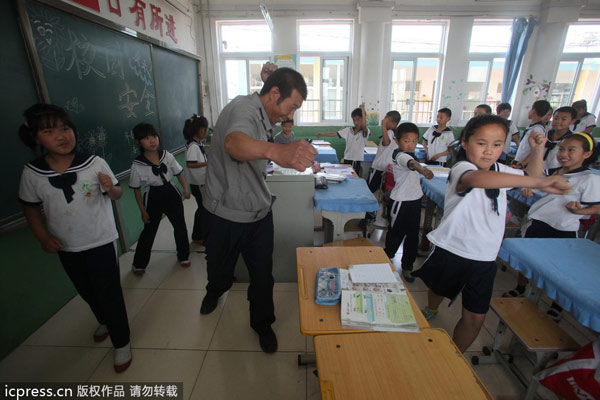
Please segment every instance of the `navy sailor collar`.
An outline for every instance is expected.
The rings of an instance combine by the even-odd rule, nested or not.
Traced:
[[[569,175],[581,172],[589,171],[589,167],[585,166],[582,166],[565,174],[563,175]],[[554,175],[557,171],[561,169],[563,167],[559,167],[557,168],[553,168],[548,170],[548,176]]]
[[[146,158],[143,153],[139,155],[134,159],[134,161],[132,162],[142,165],[154,166],[157,164],[155,164]],[[162,149],[164,150],[159,150],[161,153],[159,159],[159,163],[158,165],[162,164],[163,161],[166,156],[166,150]]]
[[[438,125],[433,125],[433,127],[436,131],[441,132],[452,131],[452,129],[447,126],[441,131],[438,130]]]
[[[75,152],[75,155],[70,165],[62,174],[57,172],[50,167],[45,158],[45,155],[41,156],[34,160],[26,164],[26,167],[30,169],[35,173],[39,175],[48,177],[57,176],[69,173],[76,173],[89,167],[97,156],[78,152]]]

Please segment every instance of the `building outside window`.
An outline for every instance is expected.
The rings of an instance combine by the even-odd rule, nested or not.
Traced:
[[[392,86],[391,90],[390,109],[399,111],[403,119],[416,123],[431,123],[439,95],[440,67],[442,65],[447,23],[443,21],[425,21],[411,20],[409,21],[394,21],[392,27],[391,50],[392,57],[391,80]]]
[[[221,78],[221,107],[223,107],[238,95],[245,95],[260,91],[263,84],[260,76],[260,72],[264,63],[271,60],[272,53],[271,32],[264,21],[246,21],[242,22],[230,21],[218,21],[217,23],[220,70],[224,72]]]
[[[502,85],[505,62],[505,55],[510,45],[512,25],[512,20],[474,20],[470,43],[466,93],[461,120],[469,120],[473,115],[473,111],[476,106],[483,103],[490,105],[493,111],[501,101]]]
[[[353,20],[299,20],[297,25],[298,31],[299,71],[304,77],[307,83],[308,95],[301,108],[296,114],[299,122],[305,123],[341,122],[346,121],[348,113],[347,107],[349,73],[348,68],[350,61],[352,45]]]
[[[569,26],[561,58],[554,81],[551,86],[550,102],[554,108],[569,105],[575,101],[583,99],[587,101],[589,110],[596,110],[598,105],[600,62],[600,21],[582,21]]]

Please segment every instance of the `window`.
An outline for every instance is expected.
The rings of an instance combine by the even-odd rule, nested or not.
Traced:
[[[483,103],[490,105],[493,109],[501,102],[502,86],[505,62],[505,55],[509,48],[511,37],[512,22],[507,20],[476,20],[473,25],[470,43],[470,53],[467,80],[466,95],[461,120],[469,120],[473,115],[473,111],[476,106]]]
[[[263,64],[271,59],[271,33],[267,25],[262,21],[246,21],[242,23],[229,21],[217,21],[219,48],[219,56],[223,75],[221,76],[222,106],[224,106],[238,95],[246,95],[261,90],[263,83],[260,76],[260,72]]]
[[[446,23],[442,21],[437,22],[421,21],[396,21],[392,26],[391,50],[392,54],[392,68],[390,109],[399,111],[403,119],[418,123],[430,123],[434,117],[433,112],[436,108],[440,67],[442,61],[446,27]]]
[[[596,110],[598,103],[598,92],[600,65],[600,21],[593,23],[589,21],[570,25],[567,34],[561,58],[550,93],[550,102],[554,108],[569,105],[576,100],[585,99],[590,110]]]
[[[347,114],[348,68],[352,45],[352,20],[332,20],[330,21],[298,21],[298,28],[299,70],[306,80],[308,92],[306,100],[297,114],[298,120],[304,123],[319,123],[327,121],[345,121]]]

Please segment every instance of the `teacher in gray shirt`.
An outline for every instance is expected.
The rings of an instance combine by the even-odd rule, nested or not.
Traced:
[[[250,280],[247,296],[250,303],[250,326],[258,333],[261,349],[267,353],[277,352],[277,338],[270,325],[275,321],[273,297],[272,259],[274,236],[273,219],[271,209],[272,197],[265,180],[267,160],[272,160],[281,166],[303,171],[313,163],[316,150],[306,141],[296,141],[289,144],[278,144],[267,141],[273,135],[273,125],[284,120],[292,119],[296,110],[300,108],[307,95],[306,84],[301,74],[292,69],[286,68],[275,69],[274,64],[266,63],[260,73],[265,82],[260,93],[236,97],[222,111],[216,124],[211,142],[210,161],[207,166],[205,190],[203,205],[211,215],[209,235],[206,241],[208,283],[206,287],[207,293],[202,302],[200,314],[210,314],[216,307],[220,296],[232,286],[234,269],[239,255],[243,256],[249,272]]]

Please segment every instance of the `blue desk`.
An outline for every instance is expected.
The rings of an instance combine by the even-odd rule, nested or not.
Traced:
[[[498,257],[507,262],[515,269],[520,271],[538,287],[545,290],[547,295],[558,302],[563,308],[572,313],[580,323],[598,332],[600,327],[600,245],[587,239],[532,239],[510,238],[503,241]]]
[[[366,212],[378,211],[379,205],[376,199],[370,191],[364,179],[358,178],[346,178],[342,183],[329,183],[328,189],[316,189],[314,194],[315,208],[322,211],[323,217],[331,221],[334,229],[333,236],[333,241],[343,240],[344,227],[347,221],[353,219],[360,219],[364,218]]]
[[[420,179],[422,189],[425,195],[434,202],[438,206],[443,209],[444,208],[446,188],[447,186],[447,177],[434,177],[433,179],[429,180],[421,176]]]
[[[315,157],[315,160],[320,163],[328,162],[334,164],[339,164],[339,160],[338,160],[336,152],[334,148],[323,146],[316,146],[318,153]]]

